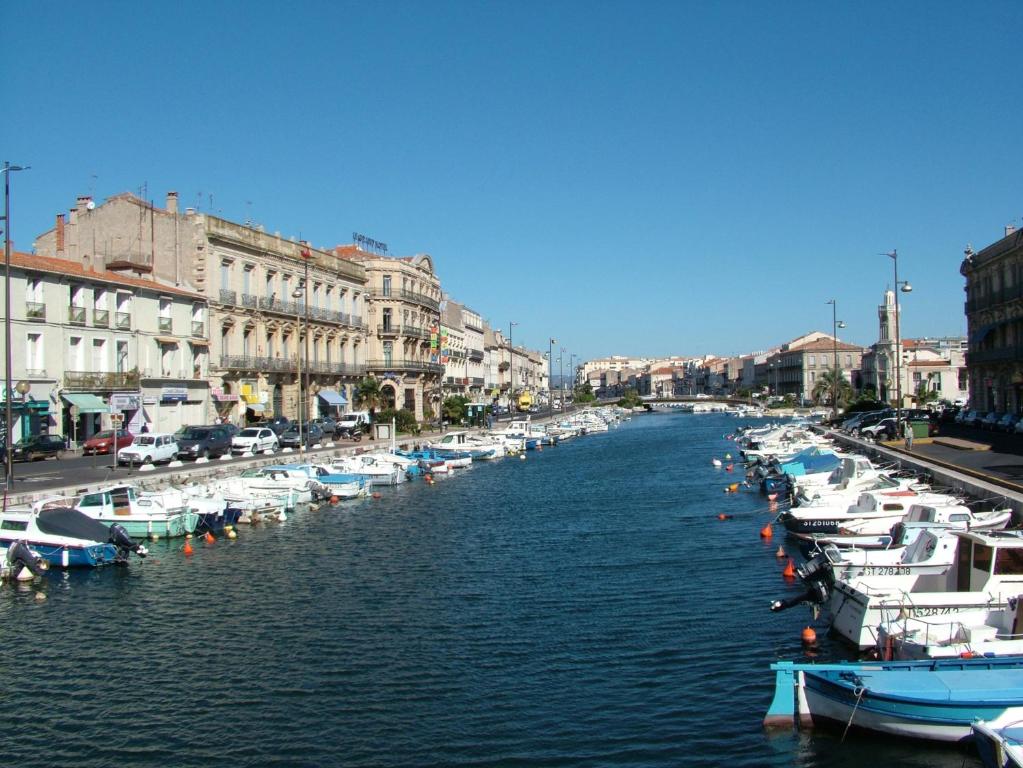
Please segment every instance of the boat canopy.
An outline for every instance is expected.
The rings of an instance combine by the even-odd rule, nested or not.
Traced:
[[[110,539],[110,531],[107,526],[76,509],[58,507],[41,509],[37,517],[37,525],[41,532],[52,535],[63,536],[105,543]]]

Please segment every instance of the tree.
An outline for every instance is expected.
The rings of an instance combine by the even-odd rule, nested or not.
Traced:
[[[916,388],[916,400],[919,405],[924,405],[930,402],[933,402],[939,399],[938,392],[928,389],[927,382],[921,381]]]
[[[574,388],[573,397],[576,402],[582,403],[591,402],[597,399],[593,392],[591,385],[587,382]]]
[[[442,415],[449,423],[456,424],[461,422],[466,414],[466,406],[471,401],[467,397],[460,395],[454,395],[446,398],[442,405]]]
[[[370,422],[374,421],[374,415],[376,410],[382,403],[383,396],[381,390],[380,383],[376,378],[370,377],[366,377],[359,382],[355,389],[354,396],[354,400],[355,404],[368,410],[370,415]]]
[[[833,400],[835,389],[836,377],[837,375],[838,407],[844,407],[854,400],[855,394],[850,383],[837,370],[829,369],[822,373],[815,383],[811,395],[815,403],[819,405],[824,404],[834,405]]]
[[[636,392],[634,388],[628,387],[624,390],[623,397],[618,402],[618,406],[625,408],[633,408],[641,406],[644,403]]]

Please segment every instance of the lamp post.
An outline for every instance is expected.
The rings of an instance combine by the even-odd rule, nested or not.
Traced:
[[[550,337],[549,341],[548,364],[548,393],[549,419],[553,421],[553,390],[552,386],[553,374],[553,346],[556,342],[556,339]]]
[[[5,296],[5,318],[4,322],[6,351],[5,360],[6,369],[5,382],[5,428],[4,432],[5,462],[5,483],[9,489],[13,483],[14,473],[12,451],[12,372],[13,368],[11,342],[11,300],[10,267],[11,248],[10,233],[10,173],[17,171],[29,170],[30,166],[12,165],[9,161],[5,161],[2,170],[4,174],[4,274]]]
[[[565,348],[560,348],[559,361],[559,386],[561,401],[561,406],[563,411],[567,411],[564,390],[563,359],[565,351]]]
[[[509,323],[509,345],[510,375],[510,383],[508,403],[508,407],[509,417],[511,417],[512,411],[512,401],[514,396],[515,384],[515,367],[513,337],[512,338],[513,327],[520,323],[511,321]]]
[[[304,284],[300,284],[292,291],[292,296],[296,301],[297,365],[296,376],[298,389],[297,402],[297,416],[299,451],[302,456],[303,450],[302,411],[303,384],[302,377],[304,372],[303,367],[302,343],[301,332],[302,328],[300,308],[297,302],[306,294]]]
[[[833,419],[837,419],[838,415],[838,408],[839,378],[841,371],[838,355],[837,338],[837,329],[845,327],[845,322],[837,320],[837,301],[833,298],[825,303],[832,305],[833,309],[833,348],[834,362],[832,387],[833,409]]]
[[[572,376],[572,386],[569,392],[573,394],[573,403],[574,401],[574,388],[576,384],[577,379],[574,364],[574,359],[576,356],[573,352],[570,356],[570,376]]]
[[[899,281],[898,277],[897,262],[898,257],[897,250],[895,248],[890,252],[884,254],[893,260],[894,284],[895,316],[895,332],[896,336],[895,351],[896,397],[897,401],[896,408],[896,429],[901,430],[902,391],[901,382],[901,347],[900,312],[898,295],[900,291],[907,293],[912,292],[912,287],[908,281]]]

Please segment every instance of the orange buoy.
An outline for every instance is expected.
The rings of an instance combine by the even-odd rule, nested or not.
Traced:
[[[725,468],[727,472],[732,472],[733,470],[733,464],[728,464]]]
[[[977,654],[972,651],[964,651],[959,654],[959,657],[965,659],[970,659],[974,658]]]
[[[733,515],[723,513],[719,513],[717,517],[718,517],[719,520],[728,520],[733,519]]]
[[[730,492],[734,493],[738,491],[739,485],[739,483],[734,483],[729,486]]]
[[[190,540],[186,539],[186,541],[183,549],[184,555],[188,556],[192,555],[194,551]]]
[[[786,578],[793,578],[796,576],[796,572],[793,559],[789,558],[786,566],[782,574]]]
[[[803,644],[810,645],[815,644],[817,640],[816,632],[813,628],[808,626],[801,631],[801,639]]]
[[[777,493],[771,493],[769,494],[768,495],[768,499],[771,503],[777,500]]]
[[[205,541],[210,544],[215,543],[216,539],[212,533],[213,532],[207,532],[205,536]]]
[[[339,503],[339,497],[335,494],[330,497],[330,503],[331,505],[335,505]]]
[[[760,531],[760,535],[762,538],[769,539],[773,537],[773,531],[770,524],[763,527]]]
[[[375,492],[372,494],[372,498],[375,499],[379,499],[381,498],[381,494],[379,492]]]
[[[786,553],[783,547],[784,546],[779,545],[779,547],[776,553],[776,557],[780,559],[784,558],[786,557]]]

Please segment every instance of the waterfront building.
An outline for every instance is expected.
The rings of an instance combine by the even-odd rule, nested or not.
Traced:
[[[468,361],[466,345],[466,331],[463,320],[462,306],[448,299],[441,301],[440,320],[440,362],[445,367],[441,384],[442,392],[442,400],[450,395],[469,396]]]
[[[970,405],[977,410],[1023,413],[1023,231],[1010,226],[1005,229],[1004,237],[976,253],[968,247],[959,271],[966,279],[966,314],[968,329],[967,367]]]
[[[778,396],[792,395],[799,402],[809,401],[819,376],[835,368],[835,350],[838,355],[838,363],[842,377],[853,383],[861,366],[863,348],[842,342],[825,333],[815,331],[797,338],[781,346],[779,350],[767,357],[766,381],[770,394]]]
[[[207,368],[212,403],[204,414],[194,414],[192,423],[207,423],[218,417],[240,424],[272,416],[302,417],[343,410],[350,401],[353,388],[366,372],[364,305],[365,269],[359,264],[278,234],[270,235],[257,226],[236,223],[189,208],[179,213],[177,193],[169,192],[162,210],[132,194],[116,195],[97,207],[90,198],[80,197],[67,222],[58,215],[55,228],[36,238],[37,253],[72,260],[85,268],[141,276],[201,294],[209,306],[209,316],[191,321],[205,324],[210,342]]]
[[[365,371],[379,380],[385,408],[405,409],[413,413],[418,421],[434,421],[439,417],[441,401],[441,381],[445,370],[441,360],[440,281],[436,274],[432,257],[426,254],[409,257],[395,257],[366,251],[354,245],[337,246],[333,253],[364,268],[368,295],[367,313],[368,329]]]
[[[174,431],[186,423],[203,423],[210,408],[208,304],[203,295],[135,275],[127,275],[65,259],[15,252],[11,254],[11,332],[12,378],[17,390],[12,395],[14,441],[39,433],[60,434],[79,444],[111,423],[111,414],[119,414],[128,430],[138,434],[144,424],[153,431]]]

